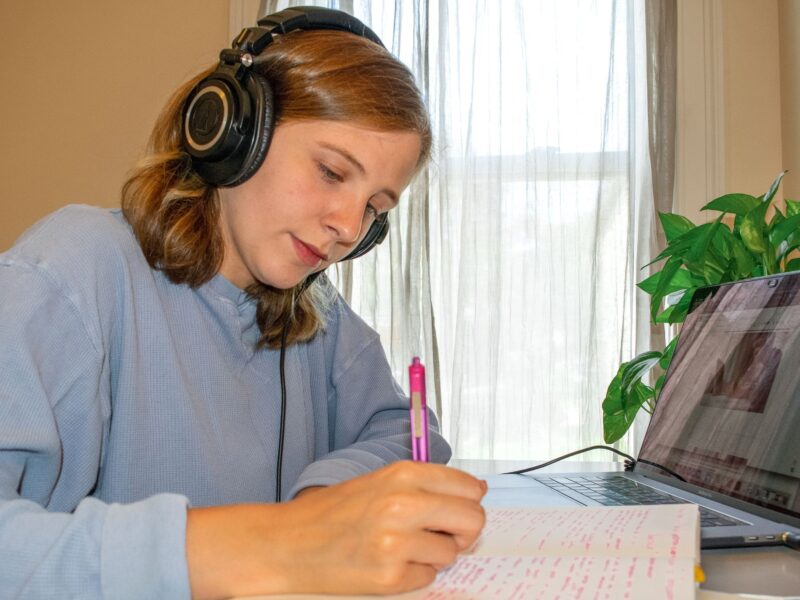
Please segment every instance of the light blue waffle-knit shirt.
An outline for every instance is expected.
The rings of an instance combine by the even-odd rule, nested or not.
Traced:
[[[8,251],[0,255],[0,598],[188,598],[190,594],[185,556],[186,507],[273,501],[280,411],[279,350],[254,350],[259,335],[253,299],[220,275],[196,289],[171,283],[161,272],[151,269],[120,212],[73,205],[56,212],[33,227]],[[393,378],[377,335],[339,297],[327,317],[325,329],[308,342],[290,346],[286,353],[287,414],[282,486],[288,499],[306,486],[333,484],[410,456],[407,400]],[[450,453],[432,418],[431,447],[434,460],[445,463]]]

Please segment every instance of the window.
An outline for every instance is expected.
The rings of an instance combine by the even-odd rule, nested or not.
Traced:
[[[352,13],[369,24],[395,54],[413,69],[429,103],[437,145],[433,165],[405,195],[400,207],[392,213],[389,241],[366,257],[331,271],[331,277],[356,311],[379,331],[398,380],[407,388],[407,367],[413,355],[420,355],[428,368],[428,386],[441,416],[443,431],[458,458],[542,459],[602,441],[602,397],[618,365],[648,345],[647,310],[635,288],[647,259],[653,218],[648,152],[644,52],[644,2],[543,0],[491,2],[443,0],[352,2]]]

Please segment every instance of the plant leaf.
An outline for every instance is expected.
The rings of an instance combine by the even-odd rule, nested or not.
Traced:
[[[768,247],[764,235],[765,226],[764,219],[768,204],[764,202],[749,212],[743,217],[739,231],[742,240],[747,248],[752,252],[759,254],[767,253]]]
[[[723,223],[717,230],[716,234],[712,237],[712,244],[714,248],[723,261],[728,262],[732,259],[732,241],[734,237],[727,224]]]
[[[621,438],[633,422],[640,407],[654,395],[653,389],[641,382],[641,378],[652,365],[653,357],[661,354],[656,351],[651,351],[638,356],[626,363],[622,364],[609,386],[602,406],[603,412],[604,438],[607,443],[612,443]]]
[[[783,221],[787,218],[785,217],[778,207],[774,207],[774,212],[772,218],[770,219],[769,226],[770,229],[774,228],[778,224]]]
[[[659,398],[666,378],[664,373],[657,380],[654,389],[654,400]]]
[[[698,281],[686,269],[679,268],[672,276],[664,291],[667,295],[677,291],[697,286],[703,283]],[[659,280],[662,276],[663,270],[652,275],[638,284],[637,285],[641,290],[651,295],[656,291]]]
[[[786,216],[792,216],[800,214],[800,201],[796,201],[787,199],[785,200],[786,208]]]
[[[668,244],[681,235],[695,228],[695,224],[684,216],[673,213],[659,213],[659,219]]]
[[[772,244],[777,247],[789,237],[793,233],[800,231],[800,213],[789,217],[781,221],[772,227],[770,232],[769,239]]]
[[[778,258],[779,262],[783,262],[790,254],[796,250],[800,249],[800,241],[794,240],[794,236],[790,236],[790,239],[793,239],[792,244],[784,243],[780,250]],[[788,262],[782,270],[784,271],[788,271]]]
[[[622,378],[620,382],[621,388],[625,390],[630,388],[658,363],[661,357],[661,352],[657,351],[647,351],[637,356],[628,362]]]
[[[726,269],[728,260],[718,254],[711,242],[722,229],[728,229],[720,223],[723,215],[720,215],[703,234],[696,239],[690,248],[686,256],[686,263],[690,270],[701,275],[706,284],[717,283]]]
[[[665,348],[659,361],[659,367],[666,371],[673,356],[679,338],[676,335]]]
[[[689,230],[673,240],[668,245],[658,256],[645,266],[649,266],[665,258],[672,256],[682,256],[687,253],[697,238],[705,234],[712,224],[710,223],[704,223]]]
[[[738,193],[724,195],[712,201],[701,208],[701,210],[712,210],[739,215],[745,215],[761,203],[759,199],[751,195]]]
[[[744,245],[740,239],[734,237],[732,240],[732,254],[735,266],[734,279],[743,279],[751,276],[756,263],[753,257]]]
[[[666,376],[666,372],[668,369],[672,359],[678,340],[678,336],[675,336],[665,348],[658,363],[659,368],[663,370],[664,372],[656,381],[654,388],[654,400],[657,402],[664,384]]]
[[[786,264],[786,271],[788,272],[793,271],[800,270],[800,258],[796,258],[791,260]]]
[[[685,319],[691,305],[695,289],[686,290],[677,303],[671,306],[659,315],[654,321],[656,323],[669,323],[671,324],[682,323]]]
[[[705,230],[702,235],[698,236],[694,241],[687,254],[687,259],[692,262],[698,262],[705,256],[713,238],[716,234],[721,224],[722,215],[721,215],[712,222],[710,227]]]
[[[721,263],[710,260],[712,256],[710,252],[704,265],[703,263],[702,269],[704,282],[709,285],[713,285],[719,283],[723,280],[725,273],[731,270],[725,265],[720,266]]]
[[[681,267],[681,260],[676,257],[672,257],[665,263],[664,267],[661,271],[659,280],[655,289],[651,295],[650,308],[651,306],[651,317],[655,319],[661,307],[664,297],[669,293],[668,289],[673,278]]]
[[[656,289],[658,282],[662,275],[662,270],[654,273],[645,279],[638,283],[637,282],[637,287],[649,295],[652,295]]]
[[[653,323],[658,324],[663,324],[670,323],[671,316],[675,309],[676,305],[671,305],[653,319]]]
[[[634,422],[636,414],[643,404],[654,395],[653,390],[643,384],[639,383],[630,395],[631,401],[624,411],[623,409],[618,413],[604,413],[603,421],[604,437],[605,442],[610,444],[620,439],[626,432]]]
[[[780,185],[782,179],[787,172],[788,171],[784,170],[778,175],[772,183],[768,191],[764,196],[764,200],[767,204],[772,200],[776,193]]]

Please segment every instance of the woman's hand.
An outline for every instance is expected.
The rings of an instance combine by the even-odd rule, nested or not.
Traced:
[[[486,490],[485,483],[463,472],[440,465],[406,462],[392,464],[372,473],[326,488],[311,489],[286,504],[244,505],[190,509],[187,527],[187,556],[193,597],[208,598],[277,593],[381,594],[404,592],[431,583],[440,569],[452,563],[460,552],[471,546],[483,527],[485,516],[480,502]]]

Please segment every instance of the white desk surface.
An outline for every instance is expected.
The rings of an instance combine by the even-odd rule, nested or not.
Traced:
[[[743,549],[715,549],[702,551],[702,565],[707,580],[701,585],[702,589],[731,593],[800,598],[800,552],[783,547],[759,547]],[[515,461],[455,459],[448,464],[478,476],[490,476],[535,465],[537,461]],[[562,473],[584,471],[599,471],[622,470],[622,462],[598,462],[566,460],[542,469],[538,472]]]

